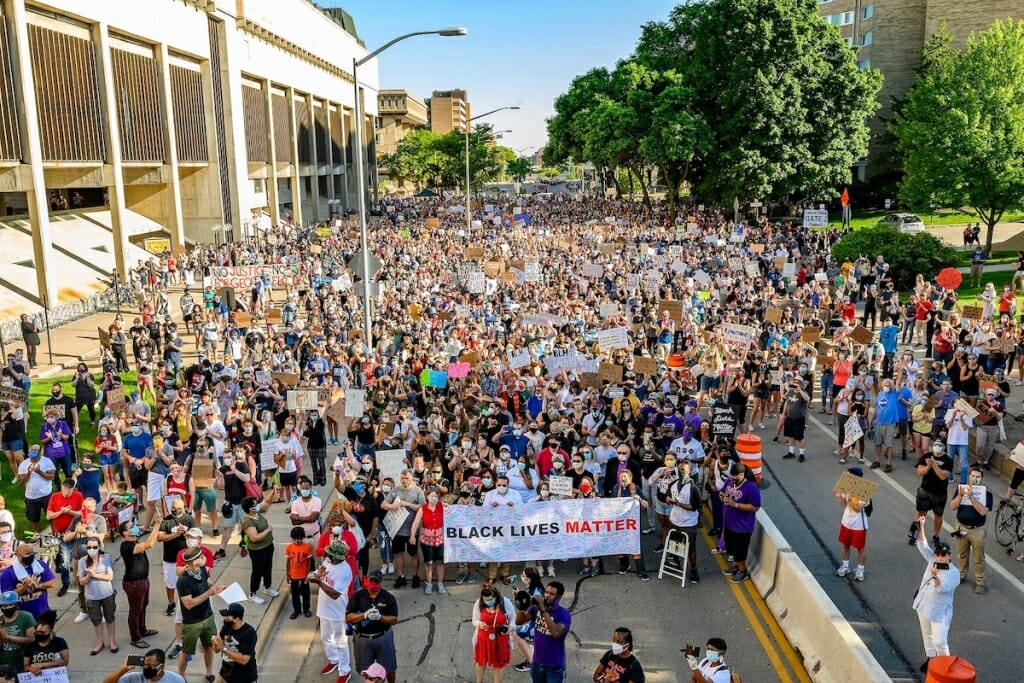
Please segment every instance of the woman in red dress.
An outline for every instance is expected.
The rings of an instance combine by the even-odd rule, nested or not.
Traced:
[[[502,597],[496,588],[486,582],[481,589],[480,598],[474,606],[473,621],[475,628],[473,638],[476,673],[476,683],[482,683],[486,667],[492,667],[493,683],[500,683],[504,670],[511,661],[511,640],[510,636],[514,623],[514,608],[511,601]]]

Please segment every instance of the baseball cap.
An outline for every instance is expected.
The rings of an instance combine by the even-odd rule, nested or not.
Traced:
[[[386,669],[379,663],[375,662],[366,669],[361,672],[361,675],[364,679],[371,680],[379,678],[384,678],[388,675]]]
[[[937,543],[936,542],[934,550],[935,554],[948,555],[951,551],[950,544],[941,541]]]
[[[203,533],[202,529],[197,527],[193,527],[188,529],[186,533],[186,537],[198,538],[203,538]]]
[[[19,595],[14,591],[5,591],[0,594],[0,605],[4,606],[15,605],[19,603],[20,601]]]
[[[244,618],[244,608],[239,602],[235,602],[228,605],[226,608],[219,611],[221,616],[225,617],[229,616],[233,618]]]
[[[381,583],[383,579],[383,573],[379,570],[370,573],[367,577],[368,581],[374,582]]]

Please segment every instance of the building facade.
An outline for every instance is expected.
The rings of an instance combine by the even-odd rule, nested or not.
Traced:
[[[884,149],[880,140],[887,122],[892,116],[891,105],[894,99],[902,98],[913,85],[925,43],[936,33],[944,21],[952,36],[954,46],[962,48],[972,33],[988,29],[994,21],[1010,18],[1024,18],[1024,3],[1020,0],[989,0],[981,1],[953,0],[819,0],[819,13],[825,21],[838,27],[848,45],[856,49],[860,67],[878,69],[885,78],[878,96],[880,109],[870,122],[872,138],[868,157],[857,164],[856,170],[861,180],[875,172],[874,161]]]
[[[375,144],[378,159],[395,152],[398,144],[408,133],[427,125],[427,109],[425,103],[401,89],[386,89],[379,92],[377,98],[377,111]]]
[[[353,140],[354,100],[352,61],[368,54],[351,27],[345,27],[306,0],[0,0],[4,31],[0,32],[0,196],[9,215],[24,209],[30,222],[39,301],[57,302],[55,277],[48,266],[60,225],[51,221],[54,196],[97,197],[110,210],[115,268],[126,273],[127,219],[139,214],[165,227],[174,250],[191,241],[233,240],[287,220],[304,223],[333,216],[356,204],[353,164],[355,150],[368,158],[368,179],[376,176],[371,133],[377,106],[377,66],[374,60],[359,68],[360,92],[367,123],[363,142]]]
[[[442,91],[433,91],[432,96],[425,101],[428,112],[428,126],[431,131],[441,134],[445,134],[454,130],[464,134],[467,130],[472,116],[467,91],[460,89]]]

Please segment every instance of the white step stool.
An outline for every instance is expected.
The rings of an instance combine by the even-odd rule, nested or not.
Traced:
[[[662,579],[665,575],[681,579],[681,587],[685,588],[687,577],[689,546],[688,535],[672,528],[668,534],[665,542],[659,567],[658,578]],[[667,563],[670,556],[675,557],[680,561],[681,570]]]

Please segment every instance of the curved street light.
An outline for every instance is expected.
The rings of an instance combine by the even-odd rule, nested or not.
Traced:
[[[352,76],[354,85],[354,139],[357,146],[355,153],[355,165],[357,192],[357,207],[359,219],[363,274],[363,322],[365,342],[369,354],[373,350],[370,292],[369,253],[367,236],[365,163],[363,157],[363,109],[361,103],[358,73],[358,67],[366,63],[397,43],[412,37],[424,35],[439,35],[445,37],[454,37],[467,35],[468,31],[465,27],[457,26],[429,31],[417,31],[398,36],[360,59],[353,58]]]
[[[467,237],[471,228],[470,173],[470,149],[469,140],[472,121],[477,120],[498,112],[506,110],[518,110],[521,108],[517,105],[500,107],[478,115],[471,118],[467,121],[465,136],[466,176],[465,198],[466,200],[466,223]]]

